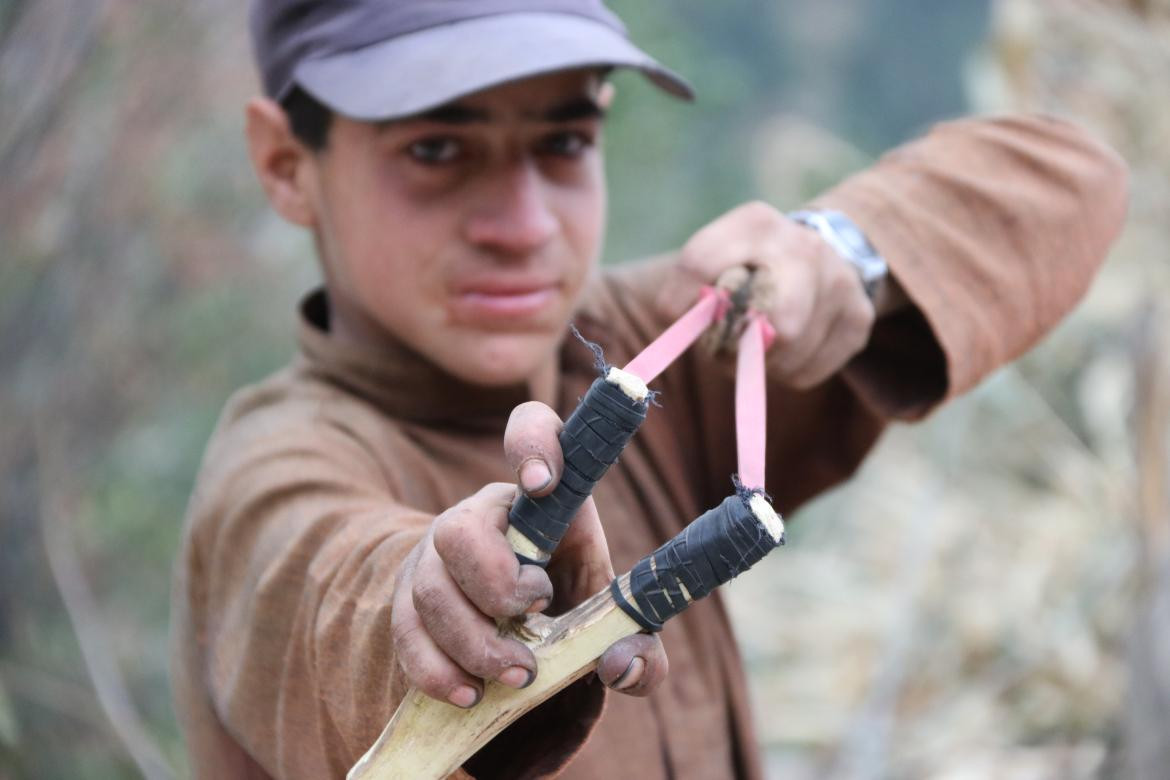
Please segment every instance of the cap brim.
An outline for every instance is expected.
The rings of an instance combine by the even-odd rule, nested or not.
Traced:
[[[481,90],[541,74],[580,68],[631,68],[642,72],[655,84],[670,94],[690,101],[694,94],[687,82],[633,45],[623,34],[597,21],[564,13],[511,13],[469,19],[412,33],[358,49],[299,63],[293,75],[294,82],[335,111],[353,119],[373,121],[392,119],[420,113]]]

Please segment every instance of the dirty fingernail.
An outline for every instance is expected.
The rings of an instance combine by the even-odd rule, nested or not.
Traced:
[[[509,687],[519,689],[524,688],[531,684],[535,676],[531,671],[523,667],[518,666],[514,666],[507,669],[502,673],[497,678],[500,683]]]
[[[532,602],[526,611],[528,613],[533,614],[542,612],[549,607],[550,603],[549,599],[543,598],[539,598]]]
[[[547,486],[552,479],[551,471],[545,462],[538,458],[531,458],[522,464],[519,471],[519,478],[521,486],[528,493],[536,492]]]
[[[614,682],[610,687],[615,690],[624,690],[632,687],[638,683],[645,669],[645,660],[641,657],[635,656],[625,670]]]
[[[448,695],[448,701],[456,706],[466,709],[470,708],[477,704],[480,696],[479,692],[474,687],[463,685],[458,687]]]

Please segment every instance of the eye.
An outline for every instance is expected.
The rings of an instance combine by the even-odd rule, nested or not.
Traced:
[[[455,138],[443,136],[436,136],[417,140],[408,145],[406,152],[414,161],[426,165],[441,165],[453,162],[461,156],[463,149],[459,141]]]
[[[542,153],[569,159],[579,158],[587,149],[593,145],[593,138],[590,134],[580,131],[564,131],[550,134],[542,138],[539,146]]]

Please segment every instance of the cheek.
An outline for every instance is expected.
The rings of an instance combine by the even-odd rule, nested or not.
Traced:
[[[595,173],[590,186],[574,190],[566,194],[564,217],[562,221],[565,239],[577,261],[575,269],[579,278],[583,278],[598,260],[605,232],[606,196],[604,179],[599,169]]]
[[[348,267],[355,293],[369,302],[394,300],[410,306],[441,292],[440,264],[437,259],[443,254],[451,230],[450,221],[442,210],[421,206],[394,187],[392,182],[379,181],[371,177],[363,177],[362,186],[353,186],[334,207],[336,232],[344,266]]]

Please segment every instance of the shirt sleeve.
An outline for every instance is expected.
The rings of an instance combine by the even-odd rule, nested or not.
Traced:
[[[1127,198],[1127,170],[1116,154],[1071,124],[1042,116],[957,121],[938,125],[924,137],[888,153],[872,167],[848,179],[815,201],[815,206],[842,210],[860,226],[885,258],[911,304],[877,322],[868,345],[841,373],[806,393],[771,384],[768,393],[768,487],[784,512],[851,474],[890,419],[919,419],[945,400],[966,391],[1000,365],[1022,354],[1056,324],[1083,295],[1123,223]],[[729,360],[712,360],[695,350],[662,377],[664,407],[676,426],[698,425],[703,457],[694,459],[696,483],[707,486],[707,502],[727,493],[727,476],[734,468],[732,366]],[[609,277],[605,298],[612,309],[604,315],[634,352],[667,326],[654,302],[673,263],[673,255],[616,269]]]
[[[1037,116],[963,120],[940,124],[924,137],[889,153],[870,169],[850,178],[815,201],[816,206],[841,210],[857,223],[883,256],[913,307],[878,323],[869,348],[846,368],[845,377],[862,397],[886,417],[920,418],[941,401],[967,391],[993,370],[1023,354],[1051,329],[1082,297],[1123,225],[1128,201],[1127,167],[1118,155],[1074,125],[1054,118]]]
[[[192,644],[177,651],[181,668],[176,689],[181,715],[202,712],[207,716],[185,724],[197,776],[221,776],[223,744],[242,752],[241,763],[263,770],[238,776],[297,778],[341,777],[377,738],[409,687],[396,662],[391,635],[391,597],[400,564],[429,528],[434,516],[396,502],[376,459],[349,430],[319,418],[312,421],[278,408],[247,414],[218,433],[208,453],[191,507],[176,591],[181,638]],[[563,763],[577,749],[601,709],[602,685],[567,690],[555,706],[567,707],[565,696],[578,696],[578,718],[561,729],[545,729],[543,741],[521,740],[526,749],[500,753],[509,759],[508,774]],[[218,745],[193,730],[206,729],[209,721],[229,737]],[[501,762],[480,762],[476,777],[498,777]]]
[[[399,563],[424,534],[431,518],[389,500],[382,477],[358,445],[330,425],[283,420],[274,411],[253,412],[221,429],[210,447],[189,512],[189,528],[180,568],[186,582],[186,596],[200,649],[202,679],[193,684],[229,735],[269,775],[284,777],[334,776],[377,735],[403,690],[395,675],[390,629],[390,596]],[[192,745],[196,766],[204,758]]]

